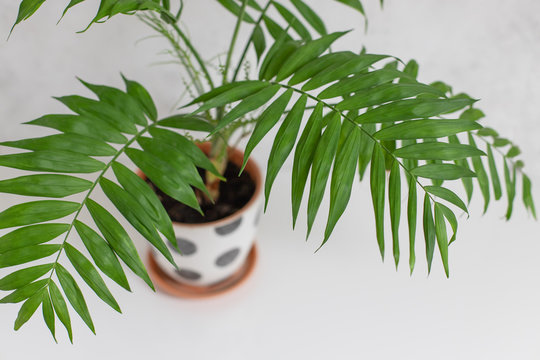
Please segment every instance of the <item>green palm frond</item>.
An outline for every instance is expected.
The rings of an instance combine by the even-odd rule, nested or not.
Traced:
[[[41,305],[45,320],[54,335],[54,313],[61,321],[73,339],[67,301],[94,333],[94,325],[82,291],[74,277],[62,264],[64,254],[82,279],[96,295],[119,313],[121,308],[105,284],[103,274],[128,291],[130,287],[121,262],[153,288],[153,284],[127,231],[105,206],[98,203],[94,196],[94,190],[100,188],[118,211],[139,234],[176,266],[163,237],[177,247],[170,219],[154,192],[139,176],[117,161],[124,153],[157,185],[170,196],[201,211],[192,187],[207,191],[195,167],[204,168],[220,176],[210,161],[195,144],[183,136],[164,127],[209,131],[214,129],[201,118],[177,116],[157,121],[157,110],[148,92],[138,83],[125,78],[126,90],[82,82],[96,95],[97,99],[74,96],[58,97],[74,114],[47,115],[27,123],[59,130],[59,134],[46,137],[6,142],[1,145],[30,151],[0,156],[0,165],[33,172],[32,174],[0,181],[0,192],[45,198],[49,199],[27,202],[13,206],[0,213],[0,229],[18,228],[0,237],[0,268],[7,268],[22,265],[22,268],[0,279],[0,290],[13,292],[0,300],[0,303],[23,303],[14,328],[19,329]],[[89,256],[84,255],[71,240],[73,229],[78,233]],[[85,223],[79,218],[83,211],[89,212],[95,224]],[[84,194],[80,201],[58,200],[76,194]],[[46,265],[35,265],[35,261],[50,258],[54,259]],[[86,180],[76,174],[90,174],[95,176],[93,180]]]
[[[478,123],[484,114],[474,106],[477,101],[463,94],[452,96],[440,82],[429,85],[416,81],[417,63],[411,62],[403,70],[387,69],[381,63],[390,57],[376,54],[341,52],[327,53],[329,46],[344,33],[332,33],[316,39],[295,41],[281,37],[267,52],[260,66],[259,79],[228,84],[193,100],[192,104],[202,104],[193,114],[225,106],[233,107],[219,122],[213,132],[218,131],[248,112],[263,107],[267,109],[259,119],[246,147],[245,161],[259,141],[284,117],[269,156],[265,195],[267,203],[273,181],[289,154],[294,151],[292,182],[293,223],[295,223],[303,196],[307,191],[308,203],[308,235],[320,206],[328,180],[330,180],[330,208],[322,244],[327,241],[348,203],[357,167],[362,175],[370,165],[370,179],[379,248],[383,257],[385,252],[384,225],[386,207],[390,213],[394,259],[397,266],[400,256],[398,232],[401,214],[401,188],[407,185],[409,198],[406,204],[411,248],[409,262],[412,272],[415,262],[415,242],[418,196],[424,196],[423,219],[429,269],[432,262],[434,247],[438,247],[445,270],[448,276],[448,244],[456,239],[456,211],[468,211],[464,201],[448,186],[452,180],[463,180],[469,197],[476,182],[484,198],[486,211],[491,198],[490,182],[494,188],[495,200],[502,198],[502,189],[492,150],[493,146],[509,146],[509,151],[501,154],[507,169],[507,191],[510,201],[508,214],[509,218],[516,189],[516,173],[523,165],[511,159],[519,154],[517,147]],[[522,173],[525,205],[534,215],[535,211],[531,196],[528,177]],[[486,141],[486,147],[478,146],[474,138]],[[309,115],[307,123],[301,128],[302,118]],[[484,157],[488,160],[490,172],[486,171]],[[306,191],[307,180],[311,172],[311,183]],[[486,135],[494,138],[491,143]],[[451,210],[445,203],[456,208]]]

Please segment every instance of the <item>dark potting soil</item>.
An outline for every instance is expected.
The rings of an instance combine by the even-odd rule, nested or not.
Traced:
[[[159,189],[148,179],[146,180],[156,193],[170,217],[172,221],[183,223],[202,223],[209,222],[221,219],[233,214],[247,204],[252,197],[255,191],[255,183],[245,170],[239,177],[239,167],[229,162],[226,169],[224,176],[227,180],[226,182],[220,182],[220,195],[218,200],[214,203],[209,202],[201,205],[201,208],[205,216],[200,215],[198,212],[190,207],[179,202],[163,192]],[[205,170],[199,169],[202,178],[205,179]]]

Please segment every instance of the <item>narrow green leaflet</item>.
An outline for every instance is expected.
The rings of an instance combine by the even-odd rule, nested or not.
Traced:
[[[145,108],[143,106],[135,97],[116,88],[102,85],[91,84],[80,79],[79,81],[98,96],[100,100],[112,106],[127,117],[134,123],[143,126],[147,126],[147,121],[144,115]]]
[[[17,331],[29,320],[36,311],[40,304],[42,303],[44,294],[46,290],[43,289],[28,299],[22,306],[15,321],[14,329]]]
[[[308,175],[311,165],[316,147],[320,137],[322,128],[322,115],[323,105],[318,103],[312,113],[304,129],[296,147],[294,158],[292,176],[292,193],[293,228],[295,226]]]
[[[27,124],[41,126],[55,129],[68,134],[77,134],[89,137],[95,139],[118,144],[123,144],[127,142],[127,138],[119,131],[110,125],[106,121],[96,118],[92,118],[84,116],[60,114],[55,114],[44,116],[26,123]]]
[[[448,222],[451,226],[452,227],[453,233],[452,237],[448,243],[448,245],[449,245],[456,240],[458,228],[458,224],[457,219],[453,211],[449,208],[441,203],[437,203],[438,208],[442,211],[442,213]]]
[[[407,208],[407,213],[409,240],[409,263],[410,273],[412,274],[415,264],[416,260],[415,247],[416,234],[417,220],[417,185],[416,180],[413,176],[409,176],[409,188]]]
[[[471,159],[473,166],[473,168],[477,176],[476,178],[478,182],[480,189],[484,199],[484,214],[487,210],[489,205],[490,199],[490,193],[489,178],[486,171],[482,160],[480,156],[475,156]],[[473,137],[470,132],[468,135],[469,144],[474,147],[477,147]]]
[[[266,41],[263,30],[262,29],[260,25],[257,25],[254,29],[252,34],[251,41],[253,44],[257,57],[257,61],[259,61],[266,48]]]
[[[214,126],[209,123],[205,118],[195,115],[187,115],[183,114],[181,115],[175,115],[163,119],[158,121],[158,124],[165,127],[174,128],[185,130],[198,131],[205,132],[209,133],[213,131]]]
[[[493,155],[492,149],[490,145],[487,145],[487,152],[489,169],[491,177],[491,181],[493,188],[495,199],[498,200],[502,197],[502,189],[500,180],[496,164],[495,159]]]
[[[481,129],[475,133],[479,136],[490,136],[496,139],[497,138],[499,137],[499,133],[495,130],[491,128],[487,127],[485,127]]]
[[[239,17],[241,13],[241,8],[235,1],[231,0],[218,0],[219,3],[237,17]],[[248,14],[244,12],[243,15],[242,20],[246,22],[251,24],[255,23],[255,22],[252,17]]]
[[[403,70],[404,73],[410,76],[410,79],[400,79],[400,83],[409,83],[417,78],[419,69],[419,67],[418,63],[414,60],[410,60],[406,65]]]
[[[237,119],[240,118],[250,112],[256,110],[260,108],[270,100],[280,89],[280,85],[276,84],[265,88],[249,96],[244,99],[237,105],[232,109],[222,118],[217,126],[213,129],[212,134],[214,134],[222,129]]]
[[[467,200],[469,204],[472,199],[472,197],[474,188],[473,183],[473,179],[469,177],[464,177],[462,178],[461,179],[461,183],[462,182],[467,195]],[[454,163],[456,165],[470,170],[470,166],[468,160],[466,159],[462,159],[458,160],[455,160]],[[449,143],[454,144],[460,144],[460,142],[457,136],[453,135],[448,137]]]
[[[68,173],[93,173],[104,169],[105,164],[99,161],[87,156],[68,151],[54,150],[39,150],[41,151],[4,155],[0,155],[0,166],[4,166],[23,170],[36,171],[42,171]]]
[[[486,154],[473,145],[451,144],[440,142],[425,142],[405,146],[394,151],[394,155],[401,158],[420,160],[444,160],[448,161],[470,157],[481,156]]]
[[[330,47],[330,45],[347,32],[335,32],[315,40],[309,41],[303,46],[299,48],[290,56],[277,73],[276,81],[281,81],[293,74],[297,70],[304,65],[318,57]]]
[[[75,113],[89,117],[103,120],[122,133],[136,134],[137,130],[135,124],[121,112],[114,107],[106,103],[77,95],[69,95],[55,98],[66,106]]]
[[[58,150],[69,151],[85,155],[94,156],[112,156],[116,154],[116,150],[111,146],[104,142],[86,136],[75,134],[57,134],[44,137],[14,141],[2,142],[0,145],[11,147],[36,151],[45,150]]]
[[[59,319],[65,327],[69,337],[71,343],[73,343],[73,339],[71,323],[69,312],[67,305],[60,291],[54,281],[51,281],[49,285],[49,291],[51,300],[55,311]]]
[[[310,32],[296,16],[284,6],[276,1],[273,1],[272,4],[280,14],[283,18],[295,31],[302,39],[306,41],[312,39]]]
[[[225,91],[218,92],[217,90],[222,90],[219,88],[212,91],[214,92],[207,93],[209,98],[206,101],[206,97],[202,96],[194,100],[193,103],[203,102],[205,103],[192,114],[197,114],[214,108],[223,106],[243,99],[252,94],[261,90],[269,85],[267,83],[259,81],[246,81],[244,82],[236,83],[232,86],[225,85]],[[209,97],[213,94],[217,94],[216,96]]]
[[[358,164],[360,179],[363,180],[367,168],[370,163],[374,146],[374,141],[366,134],[373,134],[376,130],[376,124],[365,124],[360,126],[362,129],[360,142],[361,144]]]
[[[18,289],[0,300],[0,303],[18,303],[23,301],[29,298],[34,295],[39,291],[43,289],[48,283],[49,279],[42,279],[29,284],[25,286]]]
[[[361,13],[363,15],[365,15],[365,12],[361,2],[358,0],[337,0],[337,1],[349,6],[354,9],[355,9]]]
[[[393,241],[393,254],[396,267],[397,267],[400,259],[399,236],[399,229],[401,213],[401,180],[400,167],[398,161],[394,159],[391,169],[389,179],[389,187],[388,191],[389,195],[389,203],[391,226]]]
[[[363,71],[373,64],[388,57],[387,55],[367,54],[352,56],[348,61],[342,62],[337,66],[327,69],[327,71],[321,72],[314,76],[307,82],[303,85],[302,90],[307,91],[313,90],[330,83],[336,80],[340,80],[352,74],[357,74]]]
[[[268,31],[274,40],[278,40],[281,39],[284,41],[288,41],[292,40],[291,36],[284,29],[268,16],[265,16],[263,20],[266,27]],[[276,42],[274,42],[275,46]]]
[[[442,210],[439,208],[437,203],[435,203],[434,210],[434,217],[436,234],[437,242],[442,260],[446,276],[449,277],[448,252],[448,241],[445,220]]]
[[[416,176],[426,178],[438,180],[454,180],[459,179],[465,177],[474,177],[477,175],[468,169],[452,164],[441,163],[443,164],[430,164],[422,165],[413,169],[411,169],[411,173]]]
[[[22,287],[27,285],[43,276],[53,268],[53,264],[44,264],[22,269],[12,273],[6,276],[0,280],[0,290],[5,291],[15,290]]]
[[[460,119],[468,120],[471,121],[475,121],[479,120],[484,117],[485,117],[485,114],[479,109],[474,108],[470,108],[466,110],[460,115]]]
[[[138,232],[142,235],[158,250],[164,255],[171,264],[176,265],[168,248],[157,232],[151,219],[147,214],[147,212],[129,193],[113,182],[105,178],[102,178],[99,183],[105,194],[120,212]]]
[[[321,19],[306,3],[301,0],[291,0],[291,1],[298,11],[311,26],[321,35],[326,35],[327,33],[326,27],[324,23]]]
[[[437,89],[427,85],[419,83],[407,84],[399,84],[388,83],[359,92],[341,101],[336,107],[341,110],[350,110],[364,108],[378,105],[392,101],[400,100],[416,96],[422,94],[433,94],[441,97],[441,93]]]
[[[388,127],[383,129],[374,134],[374,137],[380,140],[398,140],[413,139],[438,138],[452,135],[481,128],[481,125],[474,122],[464,120],[428,119],[424,120],[409,121]]]
[[[122,164],[114,162],[112,166],[115,176],[124,189],[133,196],[142,207],[146,209],[147,213],[152,219],[157,230],[159,230],[176,248],[176,239],[170,218],[154,191],[149,187],[147,183]]]
[[[53,337],[53,338],[57,343],[55,332],[55,314],[54,310],[48,291],[45,291],[42,302],[42,310],[43,318]]]
[[[250,86],[249,84],[259,83],[258,81],[248,80],[243,81],[238,81],[230,83],[225,84],[216,88],[214,88],[206,93],[199,96],[189,103],[183,107],[185,107],[199,103],[203,103],[208,101],[214,98],[238,87]]]
[[[504,159],[504,176],[505,180],[508,203],[506,214],[505,216],[508,221],[511,217],[513,212],[513,206],[515,198],[516,192],[516,171],[515,166],[511,175],[506,159]]]
[[[273,145],[269,155],[265,185],[265,209],[266,209],[273,183],[277,175],[293,148],[299,131],[303,115],[305,110],[307,99],[307,95],[302,95],[295,104],[284,120],[275,137]]]
[[[11,33],[16,25],[23,21],[27,19],[36,12],[45,1],[46,0],[23,0],[20,5],[16,21],[14,25],[13,25],[10,33]]]
[[[366,90],[372,87],[382,85],[402,76],[404,76],[402,72],[391,70],[381,69],[370,72],[360,74],[347,78],[343,79],[323,90],[318,96],[321,99],[326,99],[345,96],[355,92]]]
[[[331,166],[337,150],[340,135],[341,125],[341,117],[337,112],[333,112],[329,120],[327,126],[317,145],[313,159],[311,174],[311,181],[307,213],[308,217],[308,224],[307,237],[309,237],[314,221],[323,198],[327,182],[330,174]]]
[[[89,312],[86,302],[82,293],[76,282],[66,269],[61,265],[57,262],[56,268],[56,272],[58,279],[67,298],[73,308],[94,334],[95,334],[95,330],[94,325]]]
[[[402,100],[380,106],[374,109],[368,111],[358,117],[356,122],[363,123],[378,123],[427,118],[457,111],[474,103],[474,100],[457,98],[459,99],[412,99]]]
[[[516,146],[512,146],[508,151],[506,155],[506,157],[511,158],[513,158],[521,154],[521,150]]]
[[[66,243],[64,248],[68,258],[81,277],[96,294],[101,299],[119,313],[121,313],[120,307],[107,287],[105,283],[91,262],[80,252],[70,244]]]
[[[385,194],[386,184],[385,161],[384,154],[382,149],[378,144],[374,146],[371,163],[370,184],[375,217],[377,240],[382,259],[384,259],[385,246],[384,233],[384,222]]]
[[[143,86],[137,82],[128,79],[122,75],[122,77],[125,83],[127,93],[137,100],[143,108],[145,112],[151,120],[156,121],[158,116],[158,113],[155,104],[147,90]]]
[[[315,59],[309,62],[296,71],[289,81],[288,84],[292,86],[303,82],[320,73],[329,69],[333,69],[358,55],[348,51],[344,51],[342,52],[338,52],[326,54]],[[348,94],[354,90],[353,89],[343,94]]]
[[[429,193],[447,201],[451,203],[461,209],[468,214],[469,213],[467,207],[463,201],[459,197],[459,196],[452,191],[446,188],[438,186],[427,186],[423,188]]]
[[[275,126],[283,114],[293,94],[293,89],[288,89],[264,111],[258,120],[252,134],[249,139],[244,152],[244,159],[241,171],[244,169],[251,153],[264,136]]]
[[[433,217],[431,201],[427,192],[424,199],[423,222],[423,226],[424,234],[426,249],[426,257],[428,265],[428,274],[431,270],[432,263],[434,250],[435,246],[435,240],[436,234],[435,225]]]
[[[116,253],[133,272],[140,277],[154,290],[154,287],[132,241],[124,229],[112,215],[100,205],[91,199],[87,199],[86,205],[100,231]]]
[[[69,225],[67,224],[45,223],[47,224],[41,224],[28,226],[17,229],[0,237],[0,254],[17,249],[40,244],[50,241],[65,233],[69,229]]]
[[[150,153],[136,149],[127,148],[126,153],[128,156],[143,172],[154,184],[168,195],[177,200],[201,212],[200,206],[193,190],[187,182],[175,172],[175,168]]]
[[[23,264],[44,258],[53,255],[61,249],[61,245],[53,244],[55,245],[38,245],[21,248],[15,250],[9,251],[0,255],[0,268],[3,268]]]
[[[155,138],[161,141],[165,142],[169,145],[174,147],[191,159],[196,166],[202,168],[211,172],[211,173],[219,178],[224,179],[209,159],[207,155],[192,141],[185,137],[175,132],[164,129],[157,128],[153,128],[148,132]]]
[[[531,182],[528,176],[524,174],[523,175],[523,202],[525,206],[531,213],[535,219],[537,218],[536,213],[534,202],[532,195],[531,188],[532,187]]]
[[[325,238],[321,246],[324,245],[330,236],[337,222],[345,210],[350,198],[353,182],[355,177],[360,147],[360,142],[359,142],[361,131],[357,126],[351,126],[350,131],[348,127],[342,126],[342,131],[348,132],[344,142],[338,148],[334,163],[330,188],[330,206],[327,224],[325,231]]]
[[[92,229],[80,221],[76,220],[75,223],[75,227],[85,246],[89,252],[98,268],[111,279],[128,291],[131,291],[128,281],[120,263],[113,251],[106,241],[97,233]]]
[[[0,213],[0,229],[13,227],[33,224],[61,218],[72,214],[80,208],[80,204],[73,202],[53,200],[42,200],[15,205]]]
[[[179,149],[170,144],[164,142],[154,138],[140,137],[137,141],[144,151],[146,153],[160,161],[172,170],[172,173],[168,174],[169,178],[174,178],[180,182],[184,182],[197,188],[210,197],[210,195],[193,161]]]
[[[297,49],[300,48],[301,44],[299,41],[286,41],[280,46],[272,53],[268,53],[261,67],[260,78],[264,80],[271,80],[275,76],[276,76],[284,64]]]
[[[79,193],[90,189],[92,185],[91,181],[67,175],[53,174],[42,174],[38,175],[29,175],[0,181],[0,192],[29,196],[60,198]]]

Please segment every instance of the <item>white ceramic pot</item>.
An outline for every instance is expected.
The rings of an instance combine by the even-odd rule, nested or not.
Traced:
[[[175,269],[164,257],[156,254],[155,259],[159,267],[170,276],[180,282],[191,285],[204,287],[216,284],[226,280],[238,272],[245,263],[248,255],[254,245],[258,222],[262,212],[262,177],[258,167],[253,160],[249,160],[245,169],[255,183],[255,190],[253,196],[245,206],[235,213],[225,218],[207,223],[189,224],[173,222],[173,226],[182,255],[170,245],[171,253],[180,269]],[[243,152],[232,148],[229,152],[229,160],[240,167],[243,160]],[[207,150],[204,143],[202,149]]]

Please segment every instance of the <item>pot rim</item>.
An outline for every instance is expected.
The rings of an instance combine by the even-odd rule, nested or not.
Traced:
[[[208,222],[198,223],[184,223],[171,220],[173,225],[173,226],[189,228],[200,228],[219,225],[233,221],[253,206],[257,202],[262,190],[262,176],[259,167],[251,157],[247,163],[244,170],[248,173],[255,184],[255,189],[253,195],[246,204],[237,211],[230,215],[220,219]],[[239,167],[241,167],[243,160],[244,152],[236,148],[227,147],[229,160]],[[196,144],[201,150],[207,154],[210,150],[211,144],[210,142],[205,142]],[[140,177],[146,180],[147,177],[139,168],[138,173]]]

